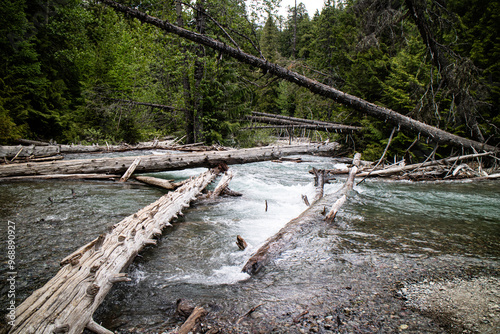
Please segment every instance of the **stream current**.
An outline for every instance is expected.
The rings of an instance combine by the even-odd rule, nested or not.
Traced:
[[[303,156],[304,163],[282,163],[266,162],[229,166],[236,174],[230,184],[231,189],[243,193],[243,197],[225,197],[212,201],[195,202],[160,238],[157,246],[145,249],[128,269],[131,282],[117,284],[96,313],[95,319],[106,327],[117,332],[162,332],[183,323],[174,313],[177,299],[184,298],[211,311],[206,321],[230,331],[252,332],[259,331],[294,332],[294,317],[302,313],[336,318],[336,329],[390,332],[399,328],[400,322],[413,323],[418,332],[440,327],[432,316],[407,311],[395,295],[405,281],[417,282],[429,279],[444,280],[459,276],[498,276],[500,253],[500,190],[497,182],[466,183],[417,183],[368,180],[356,187],[353,195],[344,205],[333,224],[318,221],[316,225],[304,229],[292,245],[253,278],[241,272],[243,264],[262,243],[307,208],[300,195],[306,195],[311,201],[315,193],[311,168],[336,168],[336,163],[331,158]],[[51,278],[59,269],[60,260],[119,221],[157,199],[167,191],[143,185],[94,181],[41,181],[0,183],[0,232],[5,241],[9,222],[16,227],[16,305]],[[164,178],[180,180],[204,172],[203,168],[154,174]],[[345,177],[341,177],[325,186],[325,195],[333,194],[343,185]],[[0,300],[3,315],[8,305],[8,285],[3,278]],[[6,247],[0,254],[2,278],[8,274]],[[240,251],[235,243],[238,234],[250,244],[246,251]],[[242,317],[247,311],[260,305],[250,317]],[[315,325],[321,333],[333,327]]]

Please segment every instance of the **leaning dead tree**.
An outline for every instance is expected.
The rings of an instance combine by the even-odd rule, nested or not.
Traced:
[[[283,156],[297,154],[318,154],[333,155],[338,149],[340,145],[336,142],[326,144],[291,145],[279,146],[271,146],[236,150],[200,152],[177,154],[149,155],[140,156],[140,162],[135,169],[135,173],[146,173],[200,167],[211,167],[216,166],[220,163],[231,164],[237,164],[271,160],[277,159]],[[15,176],[33,176],[57,174],[61,175],[74,174],[123,174],[137,157],[128,157],[70,160],[35,163],[24,163],[8,165],[0,165],[0,180]]]
[[[155,237],[162,234],[162,229],[170,225],[170,221],[176,217],[226,167],[222,166],[210,170],[191,180],[174,192],[170,192],[151,204],[109,228],[109,230],[61,261],[62,269],[41,288],[37,290],[16,309],[16,319],[9,333],[47,333],[80,333],[86,328],[99,334],[113,334],[98,324],[91,317],[115,283],[130,280],[123,272],[145,246],[156,244]]]
[[[408,130],[420,133],[430,138],[434,141],[441,144],[449,144],[466,148],[472,148],[479,150],[493,151],[498,152],[499,148],[480,142],[458,136],[416,120],[392,110],[366,101],[358,97],[345,93],[330,86],[321,83],[283,67],[229,46],[227,44],[204,35],[187,30],[177,26],[165,20],[159,19],[137,10],[123,5],[111,0],[99,0],[103,3],[113,8],[118,11],[135,18],[142,22],[153,25],[167,32],[172,33],[199,44],[204,45],[225,54],[242,62],[261,69],[271,74],[306,88],[312,92],[331,99],[339,103],[349,106],[358,111],[388,121]]]

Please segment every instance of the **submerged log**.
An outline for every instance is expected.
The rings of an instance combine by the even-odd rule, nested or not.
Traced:
[[[300,216],[290,221],[276,234],[267,240],[245,264],[242,271],[251,275],[258,273],[266,264],[286,249],[307,227],[315,224],[319,221],[323,220],[324,210],[325,204],[337,197],[340,192],[342,195],[336,203],[344,203],[349,190],[352,190],[353,186],[354,177],[357,171],[357,167],[360,163],[361,154],[357,153],[353,161],[355,165],[352,167],[350,175],[343,188],[333,195],[323,196],[323,190],[317,189],[317,193],[314,201]],[[315,173],[317,181],[317,187],[323,187],[325,179],[323,178],[325,175],[324,171],[313,169]]]
[[[119,145],[51,145],[47,143],[44,145],[32,145],[24,146],[20,145],[14,146],[0,146],[0,158],[6,158],[10,159],[17,155],[18,158],[27,158],[48,157],[60,154],[91,153],[114,152],[121,152],[137,150],[151,150],[155,149],[160,150],[176,150],[189,149],[183,145],[176,145],[176,140],[168,141],[158,141],[156,140],[151,142],[145,142],[134,145],[123,144]]]
[[[331,155],[340,147],[336,142],[327,144],[292,145],[282,146],[271,146],[238,150],[202,152],[179,154],[152,155],[140,156],[141,161],[136,169],[136,173],[143,173],[164,171],[198,167],[213,167],[221,163],[232,164],[237,164],[277,159],[282,156],[297,154],[324,154]],[[72,174],[101,173],[116,174],[124,173],[137,157],[126,157],[59,161],[36,163],[28,163],[12,165],[0,165],[0,177],[27,175]]]
[[[62,261],[63,266],[58,273],[41,288],[37,290],[16,309],[16,317],[14,324],[9,333],[52,333],[64,330],[64,333],[81,333],[85,328],[102,333],[112,333],[95,323],[92,319],[93,314],[112,287],[114,283],[129,280],[122,271],[128,266],[145,246],[156,244],[155,236],[160,234],[163,228],[170,225],[170,221],[176,217],[219,173],[219,169],[215,168],[207,171],[173,192],[168,193],[153,203],[118,223],[90,243],[82,247]]]
[[[250,258],[243,267],[242,271],[251,275],[255,275],[267,264],[272,260],[280,255],[284,251],[290,247],[297,238],[308,228],[315,226],[324,219],[323,212],[324,206],[331,201],[333,197],[330,194],[314,202],[303,212],[297,217],[288,222],[280,231],[268,239]]]

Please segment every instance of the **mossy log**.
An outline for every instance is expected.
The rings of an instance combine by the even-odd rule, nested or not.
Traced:
[[[37,290],[17,308],[15,323],[8,333],[81,333],[86,328],[98,333],[112,333],[96,323],[92,319],[93,314],[112,287],[114,283],[129,280],[123,272],[145,246],[156,244],[155,236],[160,235],[166,226],[170,226],[169,222],[177,216],[220,173],[219,167],[207,171],[176,190],[168,193],[153,203],[111,227],[108,231],[62,260],[62,267],[58,273],[41,288]]]

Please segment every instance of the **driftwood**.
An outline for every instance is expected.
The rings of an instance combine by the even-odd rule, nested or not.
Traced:
[[[183,138],[177,140],[144,142],[136,145],[120,144],[122,145],[51,145],[47,143],[46,145],[34,145],[24,146],[20,145],[14,146],[0,146],[0,158],[11,160],[6,162],[13,162],[17,160],[26,160],[35,161],[39,158],[47,158],[63,154],[88,153],[122,152],[140,150],[165,150],[188,151],[204,151],[215,150],[219,151],[227,149],[220,146],[206,146],[201,143],[178,145],[177,142]]]
[[[140,158],[136,158],[127,170],[124,175],[120,178],[119,182],[126,182],[134,172],[141,160]]]
[[[88,174],[60,174],[38,175],[22,176],[4,177],[0,177],[0,182],[20,181],[31,180],[43,180],[66,179],[93,179],[108,180],[112,180],[119,179],[121,175],[115,174],[95,174],[92,173]]]
[[[323,187],[330,177],[324,170],[319,170],[313,169],[315,177],[317,192],[314,200],[304,212],[298,217],[289,222],[276,234],[267,240],[245,264],[242,271],[252,275],[257,273],[273,258],[279,255],[297,236],[300,233],[309,226],[313,226],[319,221],[323,220],[324,210],[325,204],[332,200],[333,198],[338,197],[338,193],[342,193],[343,200],[334,202],[339,208],[345,201],[348,191],[352,190],[354,180],[360,161],[361,156],[358,152],[353,160],[355,165],[351,169],[350,175],[343,187],[335,194],[323,197]],[[333,219],[331,215],[329,219]]]
[[[397,166],[390,168],[378,170],[365,171],[358,174],[357,177],[369,177],[382,176],[386,177],[390,176],[399,175],[406,172],[416,171],[417,170],[428,167],[441,165],[446,166],[459,161],[477,158],[478,157],[491,156],[494,154],[491,152],[486,152],[484,153],[472,154],[438,160],[432,161],[428,161],[423,163],[419,163],[410,165]]]
[[[210,193],[210,198],[215,198],[221,195],[224,190],[227,189],[229,183],[233,177],[235,175],[231,172],[233,171],[228,170],[221,179],[216,187],[213,192]]]
[[[361,153],[356,153],[353,160],[353,165],[350,169],[349,175],[342,189],[339,190],[342,194],[340,198],[334,203],[331,209],[324,219],[328,222],[333,222],[339,210],[347,199],[348,194],[353,188],[354,183],[354,179],[358,170],[360,163]]]
[[[195,307],[193,311],[188,318],[180,328],[177,333],[180,334],[187,334],[190,332],[195,332],[196,328],[201,320],[201,319],[207,315],[207,311],[204,308],[200,307]]]
[[[247,246],[247,244],[245,240],[239,235],[237,235],[237,239],[236,243],[239,249],[241,250],[245,250]]]
[[[227,151],[217,151],[176,154],[152,155],[140,156],[141,161],[136,169],[136,173],[143,173],[164,171],[198,167],[211,167],[216,166],[220,163],[237,164],[277,159],[282,156],[297,154],[324,154],[331,155],[340,147],[336,142],[327,144],[292,145],[282,146],[273,146]],[[101,173],[106,174],[123,174],[136,158],[132,157],[90,159],[74,160],[35,163],[28,163],[0,166],[0,178],[4,177],[30,175],[71,174]]]
[[[276,124],[271,127],[277,128],[281,127],[292,128],[300,128],[316,130],[331,131],[343,130],[348,131],[353,131],[360,130],[362,127],[350,126],[341,124],[329,123],[323,122],[323,124],[310,124],[299,122],[301,121],[286,120],[273,117],[261,116],[247,116],[247,119],[254,122],[272,124]],[[259,126],[251,126],[246,129],[259,128]]]
[[[316,81],[298,73],[263,59],[244,52],[227,44],[209,37],[177,26],[167,21],[159,19],[137,10],[118,3],[112,0],[99,0],[104,4],[109,6],[118,11],[135,18],[144,23],[150,24],[163,30],[194,42],[211,48],[227,55],[239,61],[261,69],[270,74],[294,83],[315,93],[351,107],[355,110],[395,124],[411,131],[418,132],[440,144],[449,144],[466,148],[473,148],[479,151],[484,150],[498,152],[500,149],[491,145],[458,136],[416,120],[390,109],[379,106]]]
[[[86,328],[98,333],[112,333],[93,321],[91,317],[111,289],[114,283],[129,280],[122,271],[133,261],[136,256],[145,246],[157,244],[154,237],[161,234],[164,227],[171,226],[169,222],[177,216],[219,173],[219,169],[215,168],[207,171],[173,192],[168,193],[153,203],[111,227],[108,231],[67,257],[61,262],[62,268],[53,278],[24,301],[17,309],[15,322],[9,333],[80,333]]]
[[[52,155],[54,156],[42,157],[31,157],[33,156],[28,157],[24,157],[18,158],[20,157],[15,157],[9,160],[8,159],[4,157],[3,163],[0,159],[0,165],[1,163],[8,164],[16,163],[31,162],[38,162],[51,161],[60,160],[64,159],[64,156],[60,155]]]
[[[181,185],[178,183],[174,183],[169,180],[153,177],[147,176],[137,175],[133,178],[141,182],[151,185],[159,187],[170,190],[173,190],[179,187]]]

